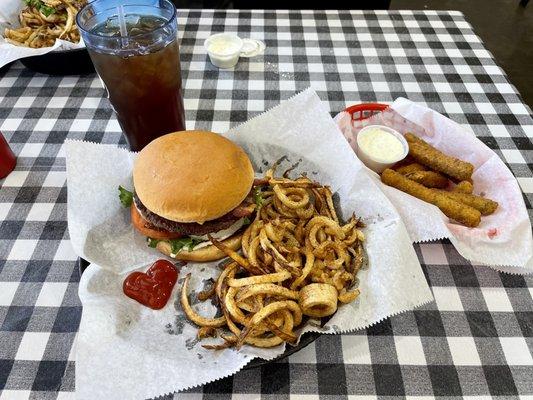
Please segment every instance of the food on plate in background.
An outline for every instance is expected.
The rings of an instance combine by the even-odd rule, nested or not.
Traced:
[[[234,250],[240,248],[243,228],[248,224],[256,208],[253,196],[254,173],[252,165],[246,153],[233,142],[215,133],[204,131],[183,131],[165,135],[154,140],[138,154],[133,170],[134,193],[120,187],[120,199],[124,206],[130,206],[132,223],[139,232],[148,237],[148,245],[171,257],[183,260],[200,261],[209,261],[223,258],[226,254],[210,243],[207,234],[212,235]]]
[[[172,263],[166,260],[161,259],[156,261],[145,273],[138,271],[129,274],[123,283],[123,291],[127,296],[148,307],[156,310],[161,309],[166,305],[171,294],[178,277],[178,271]]]
[[[357,155],[367,167],[378,173],[398,162],[404,159],[407,155],[408,149],[407,142],[400,133],[391,128],[380,125],[369,125],[360,130],[357,136]]]
[[[368,263],[363,245],[364,237],[360,220],[353,215],[345,222],[341,221],[335,209],[330,189],[303,176],[296,179],[288,179],[286,171],[282,178],[274,177],[275,167],[268,171],[254,195],[259,205],[255,218],[242,235],[243,256],[209,234],[210,241],[232,259],[224,268],[210,290],[197,296],[202,301],[215,296],[223,316],[212,318],[203,317],[192,309],[188,299],[190,274],[184,280],[180,297],[182,307],[188,318],[199,327],[198,337],[217,336],[216,328],[227,327],[231,333],[220,333],[223,343],[203,346],[210,349],[238,348],[245,344],[258,347],[273,347],[285,342],[295,344],[298,336],[295,330],[303,323],[306,317],[316,318],[329,317],[337,311],[339,305],[353,302],[360,294],[357,284],[357,272]]]
[[[409,146],[409,158],[395,165],[390,169],[386,169],[381,175],[382,182],[403,191],[420,199],[435,205],[448,217],[470,227],[477,227],[481,221],[481,216],[490,215],[496,211],[498,203],[490,199],[472,194],[474,188],[471,178],[474,168],[472,164],[444,154],[420,138],[410,133],[406,133],[405,137]],[[450,190],[446,190],[454,183],[457,182]]]
[[[176,9],[169,1],[164,0],[157,2],[158,6],[140,5],[108,5],[112,0],[95,0],[80,11],[77,21],[82,36],[96,70],[104,83],[111,103],[130,149],[134,151],[139,151],[154,139],[167,133],[185,130],[185,115],[183,101],[179,46],[177,36]]]
[[[80,41],[80,35],[75,22],[76,14],[87,2],[86,0],[23,0],[26,5],[20,12],[19,19],[21,27],[12,29],[5,27],[4,36],[6,41],[14,45],[35,48],[50,47],[54,45],[56,39],[60,39],[76,43]]]

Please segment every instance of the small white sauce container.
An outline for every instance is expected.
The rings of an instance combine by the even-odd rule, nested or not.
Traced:
[[[409,149],[408,144],[402,134],[395,130],[386,126],[380,125],[369,125],[360,130],[357,136],[357,149],[356,153],[359,159],[369,168],[377,173],[380,173],[384,170],[390,167],[399,161],[404,159],[408,155]],[[375,129],[380,129],[396,137],[403,147],[403,152],[401,156],[394,159],[381,159],[372,154],[368,153],[360,144],[360,139],[368,132]]]
[[[204,42],[204,47],[209,56],[211,63],[217,67],[223,69],[229,69],[235,67],[240,57],[249,58],[257,56],[263,53],[266,47],[265,43],[259,40],[250,38],[241,38],[234,34],[228,33],[219,33],[208,37]]]
[[[233,68],[237,63],[240,56],[243,45],[243,40],[236,35],[228,33],[219,33],[211,36],[204,41],[204,46],[209,56],[211,63],[219,68],[226,69]]]

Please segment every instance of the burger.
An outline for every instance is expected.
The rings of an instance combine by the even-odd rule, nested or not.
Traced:
[[[249,223],[256,208],[253,191],[254,171],[250,160],[242,148],[223,136],[207,131],[182,131],[161,136],[148,144],[137,156],[133,170],[133,193],[119,186],[121,202],[130,208],[132,223],[136,230],[147,237],[148,245],[157,249],[166,255],[181,260],[204,262],[224,258],[225,254],[211,243],[208,234],[233,250],[240,248],[242,233]]]

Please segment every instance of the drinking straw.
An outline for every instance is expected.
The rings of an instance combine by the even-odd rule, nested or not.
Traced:
[[[123,5],[121,5],[117,7],[117,10],[120,29],[120,33],[122,38],[122,46],[123,48],[128,46],[128,42],[127,37],[128,35],[126,23],[124,9]]]

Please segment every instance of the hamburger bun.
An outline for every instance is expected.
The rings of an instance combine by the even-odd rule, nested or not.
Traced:
[[[210,245],[193,251],[182,250],[176,254],[175,259],[186,261],[201,262],[207,262],[221,259],[226,257],[226,254],[213,245]],[[237,251],[241,246],[242,232],[240,232],[226,239],[221,241],[225,245],[233,250]],[[169,243],[164,241],[162,241],[157,244],[156,249],[170,257],[171,251],[171,247]]]
[[[136,194],[147,209],[160,216],[173,221],[187,223],[195,222],[200,223],[218,218],[228,213],[240,204],[250,192],[254,178],[254,172],[251,161],[241,147],[220,135],[206,131],[182,131],[168,134],[157,138],[140,151],[134,164],[133,178]]]

